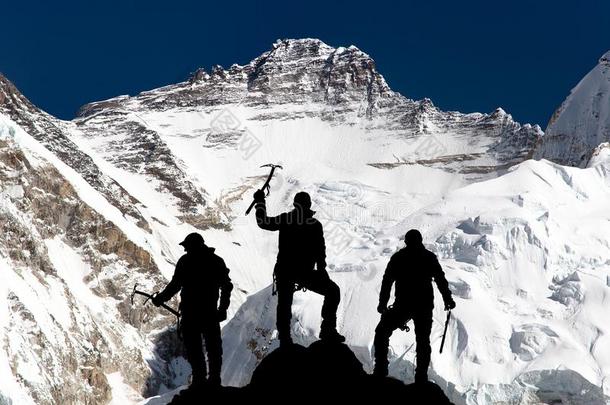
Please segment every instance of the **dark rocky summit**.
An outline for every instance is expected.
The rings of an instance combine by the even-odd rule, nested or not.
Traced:
[[[318,341],[306,348],[299,345],[282,347],[268,354],[259,365],[253,375],[250,384],[242,388],[223,387],[219,388],[202,387],[185,389],[172,398],[170,404],[203,404],[212,401],[216,403],[236,403],[240,401],[251,401],[282,404],[314,401],[324,403],[367,400],[377,403],[390,403],[398,400],[406,404],[432,404],[437,405],[452,404],[440,388],[432,382],[407,385],[393,378],[377,378],[365,373],[362,365],[347,345]]]

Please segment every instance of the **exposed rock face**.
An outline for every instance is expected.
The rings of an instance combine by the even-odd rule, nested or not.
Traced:
[[[104,154],[118,165],[135,169],[130,157],[151,155],[154,160],[158,151],[169,159],[166,146],[154,136],[163,129],[146,123],[146,116],[152,112],[164,112],[170,115],[165,118],[171,121],[170,111],[178,112],[193,111],[202,116],[218,113],[219,106],[238,109],[242,106],[248,108],[248,121],[267,122],[315,117],[323,119],[331,125],[348,125],[386,132],[413,144],[428,143],[427,151],[411,157],[398,156],[387,162],[370,162],[378,167],[393,167],[397,165],[419,163],[454,171],[483,175],[529,158],[542,133],[538,126],[522,125],[514,121],[510,115],[499,109],[491,114],[444,112],[435,107],[429,99],[413,101],[391,90],[369,56],[354,46],[334,48],[316,39],[277,41],[270,50],[243,66],[233,65],[227,70],[217,65],[208,73],[201,69],[195,72],[189,81],[145,92],[133,97],[121,96],[111,100],[88,104],[81,109],[76,123],[86,136],[95,136],[98,140],[111,127],[113,134],[121,134],[118,145],[113,139],[97,144],[100,151],[104,148],[118,153]],[[445,142],[444,135],[470,144],[470,153],[457,153],[451,142]],[[181,136],[218,136],[219,129],[215,128],[202,132],[183,132]],[[242,134],[233,134],[237,128],[221,128],[225,140]],[[193,207],[192,201],[196,201],[195,193],[189,191],[190,198],[183,198],[187,207]],[[429,159],[430,149],[436,149],[434,159]],[[164,170],[174,166],[165,161]],[[167,177],[175,177],[174,169]],[[149,134],[145,139],[139,133]]]
[[[0,180],[2,187],[0,210],[0,229],[3,235],[0,246],[6,294],[8,317],[4,323],[5,332],[1,344],[6,350],[14,374],[28,390],[31,400],[40,404],[55,404],[106,403],[110,398],[110,389],[105,374],[122,369],[132,385],[142,388],[150,372],[143,361],[142,343],[154,325],[167,325],[172,320],[160,317],[154,322],[138,323],[144,314],[138,309],[118,310],[128,300],[131,287],[137,282],[153,285],[162,284],[162,278],[149,252],[134,243],[115,225],[82,201],[70,182],[49,163],[26,155],[2,128],[0,143]],[[86,301],[77,287],[82,268],[65,267],[79,264],[91,269],[81,282],[83,287],[91,290]],[[79,257],[75,262],[48,250],[60,247],[68,255]],[[106,316],[91,310],[91,306],[109,311]],[[44,312],[44,305],[50,305],[49,313]],[[147,316],[153,318],[149,307]],[[76,273],[76,280],[69,273]]]
[[[13,84],[0,74],[0,113],[5,114],[18,124],[67,164],[81,174],[87,182],[123,212],[142,222],[143,218],[134,206],[138,202],[106,174],[102,173],[92,159],[69,139],[65,130],[65,123],[41,111],[19,92]]]
[[[361,248],[374,244],[366,259],[385,261],[395,247],[385,232],[398,226],[406,214],[399,210],[369,216],[379,201],[408,202],[408,214],[435,198],[437,183],[465,182],[495,177],[530,156],[543,131],[536,126],[518,124],[501,108],[489,114],[440,111],[429,99],[413,101],[391,90],[369,56],[355,47],[334,48],[314,39],[277,41],[269,51],[245,65],[196,71],[188,81],[133,95],[87,104],[73,122],[60,121],[36,108],[0,75],[0,228],[6,236],[0,243],[0,307],[9,308],[7,320],[0,315],[0,364],[11,364],[12,385],[0,385],[0,395],[25,403],[106,403],[115,389],[111,374],[119,372],[125,385],[146,397],[183,384],[188,373],[170,319],[149,306],[131,305],[128,295],[136,282],[146,291],[157,291],[166,281],[180,252],[176,243],[188,232],[203,230],[228,263],[236,285],[230,313],[240,316],[225,333],[225,364],[233,368],[222,373],[226,381],[244,382],[252,365],[236,355],[247,345],[259,363],[269,352],[273,339],[273,299],[267,298],[275,249],[243,212],[253,190],[265,180],[255,169],[262,163],[287,161],[286,170],[275,177],[272,193],[278,210],[288,206],[296,189],[311,191],[319,208],[337,202],[345,203],[359,215],[333,213],[324,222],[328,242],[329,268],[336,275],[354,276],[350,269],[364,268],[355,258],[341,258],[333,249],[333,226],[344,221],[344,232]],[[446,241],[449,250],[462,243],[461,258],[474,264],[482,253],[493,254],[494,239],[471,245],[468,234],[460,239]],[[475,300],[480,292],[462,280],[451,280],[455,292],[464,300]],[[514,350],[535,355],[534,339],[517,335]],[[474,338],[461,321],[457,322],[460,354]],[[262,306],[246,306],[237,312],[246,297],[260,299]],[[312,329],[301,329],[300,341],[314,340]],[[377,294],[373,288],[360,289],[355,295]],[[479,221],[468,226],[479,233]]]
[[[178,207],[185,213],[195,214],[200,212],[205,206],[205,201],[201,192],[190,182],[179,168],[178,163],[167,146],[160,140],[157,133],[148,129],[140,122],[129,119],[121,122],[116,122],[113,115],[108,121],[104,119],[105,113],[101,112],[88,122],[96,122],[96,125],[90,125],[86,136],[93,137],[108,138],[108,142],[103,145],[106,154],[113,157],[108,161],[120,169],[139,174],[143,174],[158,182],[157,190],[162,193],[168,193],[176,198]],[[108,133],[108,126],[121,135],[112,137]]]
[[[555,112],[548,124],[545,134],[535,154],[535,158],[540,159],[545,158],[561,164],[586,168],[595,150],[601,143],[610,141],[610,50],[600,58],[598,65],[591,70],[572,90],[570,94],[562,104]]]
[[[286,40],[275,42],[273,49],[257,58],[239,72],[236,66],[228,74],[239,73],[247,77],[247,103],[251,105],[319,102],[338,107],[345,106],[346,110],[358,106],[358,113],[363,114],[370,118],[379,104],[401,96],[391,91],[383,78],[376,70],[374,60],[354,46],[347,48],[333,48],[318,40],[305,40],[297,41]]]
[[[383,105],[383,100],[403,99],[399,94],[392,92],[381,75],[377,72],[374,61],[367,55],[354,46],[347,48],[333,48],[315,39],[277,41],[270,50],[243,66],[233,64],[227,71],[217,64],[209,73],[202,69],[197,70],[187,82],[141,93],[137,98],[144,108],[161,112],[178,107],[197,107],[236,103],[254,106],[268,106],[272,104],[299,104],[320,102],[330,105],[343,105],[351,112],[355,106],[365,105],[363,109],[357,108],[362,113],[372,113],[378,103]],[[114,99],[85,105],[79,112],[79,117],[87,117],[104,110],[116,109],[130,102],[131,98],[122,96]]]

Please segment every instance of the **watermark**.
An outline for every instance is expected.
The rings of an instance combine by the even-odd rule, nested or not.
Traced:
[[[239,140],[237,145],[238,149],[241,153],[244,160],[247,160],[255,154],[262,146],[262,142],[247,128],[243,129],[243,134]]]
[[[349,272],[363,282],[376,281],[380,270],[379,261],[388,256],[390,247],[386,236],[376,244],[379,249],[367,250],[371,254],[364,262],[351,253],[366,246],[371,246],[381,230],[393,225],[400,219],[412,214],[413,208],[411,202],[406,200],[386,199],[386,193],[354,181],[328,181],[318,185],[313,191],[311,188],[304,190],[310,193],[314,200],[312,208],[316,213],[314,217],[306,215],[289,215],[286,219],[298,224],[316,220],[322,225],[328,262],[333,272]],[[272,190],[284,189],[284,197],[293,197],[299,182],[291,178],[285,178],[279,175],[276,184],[271,183]]]
[[[317,203],[314,209],[318,212],[316,216],[323,225],[329,262],[337,264],[336,271],[342,272],[346,271],[352,273],[363,282],[376,280],[380,270],[376,260],[386,256],[388,247],[384,248],[388,242],[379,241],[380,254],[378,258],[370,257],[364,262],[349,254],[365,246],[370,246],[378,235],[379,231],[395,224],[397,220],[405,218],[413,212],[412,202],[405,200],[387,199],[385,193],[357,182],[340,182],[328,181],[318,186],[315,193]],[[366,250],[373,254],[373,250]]]
[[[353,238],[350,233],[345,230],[342,226],[326,217],[321,217],[320,221],[324,229],[325,237],[325,241],[327,249],[327,253],[331,253],[335,258],[346,254],[351,250],[351,245],[353,241]]]
[[[405,145],[409,146],[405,151],[401,151],[401,155],[394,157],[401,163],[415,163],[420,162],[433,161],[447,155],[447,148],[445,144],[439,140],[439,138],[433,134],[429,133],[425,133],[410,141],[405,140]]]
[[[210,123],[210,129],[214,132],[219,133],[233,131],[238,130],[241,126],[241,121],[227,108],[220,111],[216,116],[214,116]]]
[[[364,187],[360,184],[356,184],[351,183],[347,187],[345,191],[346,198],[352,203],[356,203],[362,200],[365,192]]]
[[[364,282],[368,282],[372,280],[377,276],[378,270],[377,266],[373,263],[369,263],[367,264],[361,264],[356,266],[355,271],[357,276],[360,280]]]
[[[335,257],[339,257],[345,255],[351,250],[351,246],[355,239],[352,234],[344,226],[348,221],[341,222],[337,219],[344,218],[354,218],[354,212],[354,208],[363,198],[365,192],[363,186],[357,183],[337,183],[329,182],[323,184],[318,187],[317,194],[321,195],[328,194],[334,194],[337,200],[316,208],[318,213],[317,217],[320,221],[324,229],[327,250]],[[364,214],[361,212],[356,215]]]
[[[262,142],[249,128],[242,124],[238,117],[227,108],[224,108],[213,117],[210,123],[210,135],[216,136],[220,134],[234,132],[241,132],[241,136],[237,142],[237,149],[244,160],[250,159],[262,146]]]
[[[433,158],[442,156],[447,153],[447,148],[437,137],[432,134],[427,134],[429,135],[422,136],[420,141],[416,143],[415,151],[418,155],[422,155]]]

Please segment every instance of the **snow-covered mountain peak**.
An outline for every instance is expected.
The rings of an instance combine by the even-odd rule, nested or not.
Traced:
[[[213,67],[210,74],[200,69],[191,77],[191,83],[209,84],[221,81],[227,84],[232,84],[245,87],[241,101],[250,104],[323,102],[332,105],[366,101],[370,97],[389,96],[393,94],[385,81],[375,67],[375,63],[371,57],[354,46],[334,48],[317,39],[281,39],[273,44],[272,48],[243,66],[233,65],[228,71],[219,66]]]
[[[512,118],[512,116],[505,111],[505,110],[500,107],[499,107],[495,109],[491,115],[491,117],[496,118],[503,118],[507,116]]]
[[[570,94],[555,112],[550,120],[541,143],[535,153],[535,158],[545,158],[566,165],[586,167],[596,147],[604,142],[610,141],[610,50],[599,59],[599,63],[571,90]]]
[[[285,63],[292,61],[300,63],[306,62],[307,58],[326,60],[333,56],[343,55],[357,58],[361,58],[367,63],[375,64],[371,57],[354,45],[334,47],[327,44],[319,39],[309,38],[303,38],[301,39],[279,39],[273,44],[271,49],[255,59],[252,63],[256,64],[259,59],[264,59],[278,61],[282,61]]]
[[[78,116],[84,118],[104,110],[123,108],[129,103],[163,112],[176,107],[198,108],[209,106],[236,104],[255,106],[285,105],[289,104],[300,105],[302,110],[316,111],[322,108],[331,109],[334,117],[351,115],[370,118],[380,109],[398,106],[411,101],[392,91],[381,74],[377,70],[372,58],[354,46],[334,48],[317,39],[289,39],[278,41],[266,52],[244,65],[233,64],[228,70],[217,65],[208,70],[203,68],[197,69],[186,82],[147,91],[126,100],[116,99],[91,103],[81,108]]]
[[[274,42],[271,50],[267,53],[272,53],[276,57],[283,59],[300,58],[306,54],[310,56],[328,56],[336,50],[319,39],[315,38],[302,38],[300,39],[279,39]]]
[[[198,69],[188,81],[151,90],[132,97],[119,97],[89,104],[81,108],[75,123],[84,134],[93,141],[93,147],[109,159],[127,170],[135,170],[134,162],[151,151],[165,151],[159,158],[175,160],[176,170],[184,164],[167,149],[177,136],[192,139],[195,148],[239,148],[245,145],[262,146],[263,153],[256,156],[272,156],[275,161],[288,153],[284,146],[271,142],[267,139],[286,130],[306,138],[311,138],[310,127],[323,135],[322,142],[332,142],[336,128],[344,127],[352,142],[359,142],[372,137],[383,146],[378,154],[361,155],[362,163],[383,169],[419,164],[476,177],[488,176],[530,156],[534,146],[542,134],[539,128],[517,123],[501,108],[491,114],[446,112],[436,107],[430,99],[413,101],[391,90],[370,56],[354,46],[332,47],[317,39],[288,39],[278,41],[266,52],[244,65],[235,64],[227,69],[217,65],[209,70]],[[175,194],[189,211],[197,210],[198,192],[192,188],[188,193]],[[175,171],[171,176],[165,175],[160,179],[170,191],[175,188]],[[113,127],[114,139],[104,136]],[[392,147],[394,141],[399,141],[400,147]],[[235,178],[236,185],[244,180]],[[389,144],[383,139],[393,139]]]
[[[84,187],[95,199],[91,209],[99,213],[93,235],[111,239],[121,236],[121,244],[88,253],[89,241],[78,239],[71,250],[43,235],[38,242],[48,244],[57,258],[66,251],[93,264],[117,262],[112,255],[142,257],[139,263],[98,271],[77,288],[109,291],[99,299],[127,314],[117,321],[126,333],[136,334],[135,348],[141,358],[128,359],[139,367],[138,379],[129,379],[128,362],[100,368],[119,404],[121,386],[149,395],[185,382],[172,331],[159,331],[170,321],[161,317],[145,328],[130,310],[128,294],[136,281],[151,291],[164,283],[181,251],[177,244],[187,233],[199,230],[228,263],[235,286],[230,317],[239,314],[225,329],[225,383],[241,384],[249,378],[250,367],[273,343],[271,276],[276,253],[276,238],[259,230],[252,216],[243,216],[252,192],[262,184],[267,173],[259,165],[272,162],[285,166],[273,180],[268,209],[276,214],[290,208],[295,191],[310,191],[326,234],[329,272],[342,286],[341,327],[363,361],[370,362],[369,346],[377,316],[374,310],[380,274],[406,229],[418,226],[437,249],[463,307],[475,301],[477,306],[500,302],[481,317],[495,325],[494,318],[503,320],[490,336],[466,310],[458,310],[452,333],[452,356],[435,360],[435,373],[456,386],[453,399],[486,383],[491,391],[520,393],[525,389],[499,386],[535,367],[554,368],[556,363],[533,365],[532,359],[555,344],[555,334],[577,339],[543,319],[541,327],[530,325],[539,307],[554,311],[558,301],[548,302],[548,278],[558,272],[542,272],[544,251],[554,244],[540,221],[553,225],[564,211],[552,210],[554,200],[570,202],[601,188],[585,184],[567,188],[564,183],[577,181],[580,171],[565,173],[548,162],[535,162],[517,171],[509,169],[529,157],[542,132],[538,126],[521,125],[501,108],[489,114],[442,111],[429,99],[413,101],[390,89],[370,56],[354,46],[332,47],[316,39],[279,40],[269,50],[246,64],[198,69],[189,80],[129,96],[120,96],[86,105],[72,122],[58,120],[34,107],[10,108],[0,102],[0,117],[6,115],[5,137],[17,134],[44,152],[62,175],[70,167],[68,182]],[[308,327],[298,332],[302,343],[314,339],[320,309],[296,296],[295,321]],[[12,170],[6,171],[6,200],[21,199],[33,188],[21,185]],[[569,302],[579,291],[578,281],[560,279],[552,284],[558,300]],[[513,315],[516,291],[514,285],[533,295],[523,319]],[[81,210],[69,216],[70,224],[88,224],[93,213]],[[410,353],[404,336],[398,337],[393,353]],[[395,361],[397,372],[408,373],[411,357]],[[576,247],[567,259],[576,263],[588,253]],[[529,291],[514,273],[528,280],[534,268],[536,279]],[[598,183],[607,181],[603,163],[594,169]],[[530,192],[547,183],[554,186],[540,195]],[[109,347],[107,355],[118,359],[124,352]],[[513,352],[525,360],[513,368]],[[546,346],[529,348],[537,338]],[[554,262],[565,263],[563,256],[553,255]],[[583,375],[597,381],[588,367]],[[10,376],[16,387],[21,375]],[[589,255],[592,263],[601,260],[595,255]],[[31,106],[27,100],[12,105]],[[56,386],[45,382],[41,390]],[[158,356],[170,361],[160,364]],[[4,380],[0,370],[0,391]]]

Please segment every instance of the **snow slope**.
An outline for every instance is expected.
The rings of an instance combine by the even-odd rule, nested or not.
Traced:
[[[609,191],[607,150],[600,147],[588,169],[569,168],[546,161],[529,161],[543,132],[536,126],[518,124],[501,108],[489,114],[440,111],[430,100],[413,101],[391,90],[369,56],[355,47],[335,48],[313,39],[279,41],[248,65],[197,71],[188,81],[138,94],[87,104],[73,122],[60,121],[36,109],[13,87],[0,80],[3,139],[51,169],[34,171],[33,178],[47,172],[74,191],[68,195],[83,209],[56,216],[57,207],[35,209],[32,181],[17,180],[3,182],[3,208],[40,233],[32,243],[44,249],[44,263],[28,260],[15,264],[14,245],[0,251],[9,278],[0,299],[23,287],[26,280],[37,280],[45,267],[54,268],[51,282],[30,281],[43,305],[34,300],[24,303],[47,338],[49,350],[59,350],[58,337],[75,327],[66,314],[78,314],[81,327],[73,339],[87,343],[93,338],[86,328],[99,328],[95,336],[103,341],[102,360],[92,361],[77,347],[68,349],[75,357],[58,363],[78,365],[54,381],[48,368],[20,367],[15,352],[26,351],[27,344],[8,337],[37,335],[20,329],[28,317],[18,321],[0,318],[6,350],[0,353],[0,393],[17,401],[47,403],[66,400],[52,390],[68,381],[87,392],[73,402],[129,402],[168,392],[185,383],[189,373],[171,327],[172,319],[138,303],[132,308],[128,296],[135,282],[151,292],[164,284],[181,252],[177,244],[188,233],[198,229],[226,260],[236,287],[224,332],[224,384],[245,385],[258,361],[277,344],[274,325],[275,301],[270,292],[278,236],[258,229],[253,218],[243,216],[252,194],[268,174],[258,166],[271,162],[284,165],[272,183],[268,209],[275,214],[289,209],[295,192],[308,190],[325,231],[330,275],[343,289],[338,324],[351,347],[369,370],[379,287],[384,268],[408,228],[421,228],[427,244],[440,257],[458,302],[445,354],[434,353],[431,375],[457,403],[540,403],[560,399],[579,404],[603,403],[610,369],[604,322],[610,255],[607,206]],[[317,339],[321,298],[311,293],[297,293],[293,308],[295,337],[304,345]],[[414,361],[413,334],[398,332],[392,337],[392,374],[411,381]],[[431,337],[437,349],[445,314],[437,308]],[[4,178],[17,178],[6,157]],[[38,387],[52,393],[46,398],[32,398]],[[93,217],[97,227],[70,226],[89,223]],[[62,187],[47,191],[49,201]],[[24,194],[28,204],[14,205]],[[54,223],[69,224],[51,232]],[[59,325],[46,327],[51,316]]]
[[[586,167],[596,147],[602,143],[610,141],[610,50],[600,58],[598,64],[579,82],[559,108],[555,112],[548,125],[542,142],[536,152],[536,157],[549,159],[561,164],[582,167]]]
[[[102,197],[78,175],[7,117],[0,115],[0,176],[2,183],[0,214],[4,238],[0,245],[0,261],[2,265],[2,327],[1,331],[3,367],[11,367],[0,381],[0,397],[19,403],[57,403],[103,402],[108,397],[106,380],[99,369],[126,370],[126,361],[133,361],[130,383],[144,383],[143,358],[154,358],[146,343],[145,336],[123,321],[116,323],[127,315],[137,318],[138,313],[122,314],[119,302],[122,294],[107,290],[114,287],[112,282],[104,280],[120,273],[123,283],[135,283],[150,266],[150,257],[136,243],[144,243],[144,238]],[[147,282],[154,284],[159,277],[154,275]],[[91,207],[105,213],[105,218]],[[138,261],[137,255],[149,263]]]
[[[2,354],[6,368],[0,386],[1,397],[22,403],[104,403],[114,395],[140,400],[147,389],[156,393],[176,384],[184,383],[188,375],[179,348],[167,349],[160,353],[156,342],[176,334],[164,329],[175,320],[149,307],[129,303],[131,290],[136,283],[141,290],[156,291],[164,285],[181,250],[177,243],[195,228],[163,213],[138,207],[139,215],[150,219],[148,230],[142,228],[140,221],[122,212],[89,184],[78,172],[66,164],[9,118],[0,113],[0,178],[2,182],[0,216],[5,239],[0,244],[2,264],[3,292],[2,332],[0,336],[6,349]],[[243,292],[236,291],[231,312],[239,306]],[[211,245],[216,237],[210,232],[206,234]],[[227,241],[227,253],[235,246]],[[229,252],[228,264],[234,266]]]
[[[350,343],[370,369],[374,326],[379,319],[375,309],[382,272],[390,253],[400,247],[405,229],[420,228],[429,246],[441,259],[458,304],[450,330],[448,350],[441,356],[434,350],[432,367],[438,381],[449,382],[456,391],[452,399],[478,405],[493,400],[516,401],[551,382],[552,378],[540,376],[545,372],[563,373],[579,384],[585,379],[597,387],[604,386],[610,372],[607,336],[610,326],[605,320],[608,296],[607,280],[610,275],[609,228],[599,225],[610,222],[607,202],[610,197],[610,165],[602,165],[589,169],[570,169],[545,161],[526,161],[503,176],[454,190],[440,202],[425,206],[375,235],[376,243],[349,253],[343,261],[351,261],[351,266],[336,270],[331,277],[341,285],[343,299],[339,322]],[[225,337],[235,349],[227,356],[226,379],[236,385],[244,384],[267,346],[273,347],[274,300],[268,288],[250,298],[225,329]],[[294,333],[307,343],[318,332],[320,300],[313,294],[298,294],[293,311],[297,316]],[[397,332],[391,342],[396,376],[412,379],[412,366],[404,364],[414,362],[414,335]],[[437,307],[432,335],[433,347],[439,347],[445,313]],[[600,388],[594,388],[579,396],[576,403],[605,403]],[[540,380],[531,386],[520,383],[526,378]],[[502,384],[515,391],[497,390]]]

